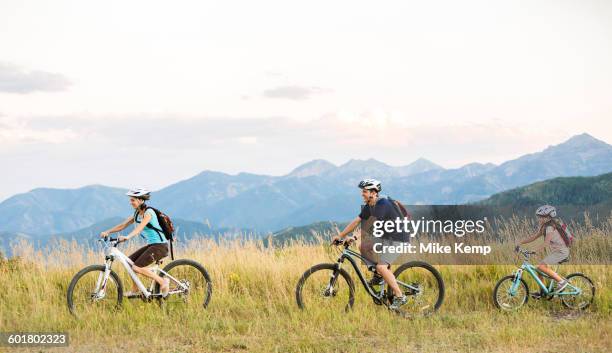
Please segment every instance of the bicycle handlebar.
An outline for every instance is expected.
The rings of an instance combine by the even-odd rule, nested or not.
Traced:
[[[515,251],[521,254],[526,258],[529,258],[530,255],[533,255],[537,253],[534,251],[530,251],[522,249],[518,246],[516,246]]]
[[[115,246],[120,243],[119,242],[118,238],[113,238],[109,236],[105,237],[104,237],[101,239],[98,240],[106,244],[112,244],[112,246]]]
[[[337,246],[344,245],[345,248],[348,248],[351,244],[352,243],[358,239],[356,238],[348,237],[343,240],[334,240],[332,243],[333,246]]]

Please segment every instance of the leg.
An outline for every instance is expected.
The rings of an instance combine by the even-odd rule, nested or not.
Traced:
[[[554,271],[550,267],[550,265],[558,264],[563,261],[568,257],[569,253],[566,251],[552,251],[544,258],[543,258],[538,266],[538,269],[553,278],[558,284],[565,280],[561,277]]]
[[[540,263],[537,267],[538,269],[548,275],[552,278],[559,283],[563,281],[563,279],[546,264],[544,263]]]
[[[150,247],[150,245],[146,245],[136,250],[135,252],[128,256],[133,263],[139,262],[140,263],[144,260],[139,260],[139,259]],[[141,290],[137,287],[136,282],[132,281],[132,287],[131,292],[134,293],[139,293]],[[132,268],[137,274],[140,273],[135,270],[135,266],[132,266]]]
[[[396,297],[402,297],[403,294],[398,285],[395,277],[391,271],[389,265],[385,263],[381,264],[377,264],[376,267],[377,272],[378,272],[389,285],[393,291],[393,292]]]
[[[163,279],[158,275],[146,267],[155,261],[167,256],[167,245],[153,244],[147,247],[146,250],[141,253],[132,265],[132,268],[136,273],[141,274],[156,281],[159,284],[163,294],[167,294],[169,287],[169,281],[167,278]]]
[[[541,287],[540,288],[538,284],[539,289],[539,293],[532,293],[532,297],[533,296],[536,298],[541,298],[545,296],[546,294],[547,289],[545,289]],[[536,274],[539,279],[543,285],[545,288],[546,286],[546,284],[545,279],[540,273],[536,272]]]
[[[154,280],[162,286],[164,285],[164,282],[162,278],[153,272],[149,269],[145,267],[139,267],[135,265],[132,265],[132,268],[136,273],[141,274],[145,276]]]

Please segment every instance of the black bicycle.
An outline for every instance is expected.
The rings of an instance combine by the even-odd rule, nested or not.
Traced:
[[[392,302],[393,292],[376,272],[376,264],[350,249],[350,242],[346,241],[333,244],[345,246],[336,263],[324,263],[316,265],[307,270],[299,280],[296,289],[296,295],[297,305],[302,309],[317,307],[323,307],[331,309],[337,306],[343,307],[347,311],[352,308],[355,300],[355,285],[349,273],[340,267],[346,259],[351,264],[367,292],[372,298],[375,304],[388,307]],[[402,316],[428,315],[438,310],[443,301],[445,292],[444,283],[440,274],[435,268],[426,262],[418,261],[411,261],[401,265],[395,270],[394,274],[401,289],[408,298],[408,302],[395,311]],[[378,277],[380,281],[368,281],[358,266],[357,261],[362,261],[366,264],[368,271],[373,272],[374,278]]]

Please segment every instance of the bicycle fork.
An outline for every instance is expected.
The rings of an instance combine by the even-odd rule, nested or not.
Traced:
[[[92,295],[92,300],[99,300],[104,298],[106,293],[106,287],[110,275],[112,263],[112,259],[106,259],[104,272],[100,273],[97,280],[95,289]]]
[[[517,290],[520,284],[521,279],[523,271],[522,267],[521,269],[520,267],[515,273],[513,283],[509,290],[509,294],[512,296],[516,295]]]
[[[341,263],[340,259],[335,266],[335,267],[334,271],[330,274],[330,278],[328,286],[324,289],[323,296],[326,297],[331,297],[336,295],[335,291],[334,290],[335,285],[336,285],[339,274]]]

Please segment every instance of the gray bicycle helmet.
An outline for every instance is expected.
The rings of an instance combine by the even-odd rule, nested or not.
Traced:
[[[373,179],[365,179],[361,181],[360,182],[358,186],[358,187],[362,189],[371,190],[375,190],[379,193],[382,189],[381,183],[379,180]]]
[[[543,205],[538,208],[535,213],[537,216],[541,216],[546,217],[544,216],[556,217],[557,213],[556,214],[556,209],[554,206],[548,205]]]
[[[150,191],[144,188],[136,188],[128,191],[126,194],[128,196],[145,200],[149,200],[150,198]]]

